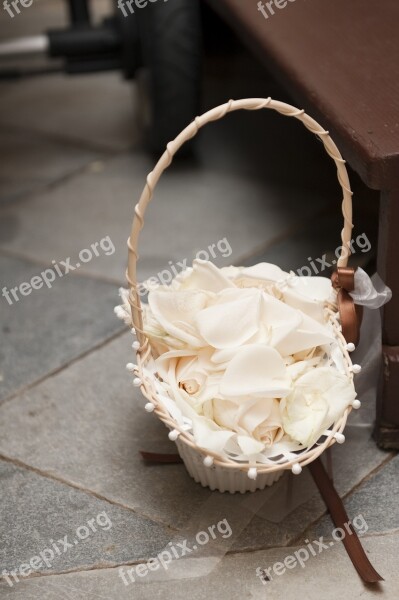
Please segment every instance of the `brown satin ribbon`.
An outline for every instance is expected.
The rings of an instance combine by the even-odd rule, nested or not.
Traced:
[[[183,461],[178,454],[165,454],[148,452],[140,451],[140,455],[141,455],[143,459],[151,463],[170,464],[180,463]]]
[[[355,530],[350,522],[342,501],[326,471],[320,458],[318,458],[308,465],[312,476],[329,511],[335,526],[343,529],[345,536],[342,541],[349,556],[354,566],[362,580],[367,583],[375,583],[384,580],[372,566],[366,555]],[[168,464],[182,463],[182,460],[178,454],[166,454],[146,452],[140,452],[143,459],[151,463]],[[346,528],[349,527],[351,531],[350,536]]]
[[[374,568],[371,564],[349,519],[342,501],[326,471],[320,457],[308,465],[312,476],[329,511],[335,526],[343,529],[345,536],[342,540],[346,550],[354,566],[362,580],[367,583],[374,583],[384,580]],[[348,523],[351,531],[350,536],[346,529]]]
[[[349,293],[354,290],[354,277],[355,269],[351,267],[339,267],[333,273],[331,277],[333,287],[338,290],[337,300],[338,308],[340,315],[343,336],[348,343],[351,342],[357,345],[359,340],[360,328],[363,312],[363,307],[355,304]]]

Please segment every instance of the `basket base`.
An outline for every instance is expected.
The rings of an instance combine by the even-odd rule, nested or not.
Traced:
[[[176,443],[178,451],[190,476],[204,487],[209,487],[212,491],[216,490],[220,492],[239,493],[253,492],[259,490],[271,485],[281,478],[284,473],[284,469],[270,473],[260,473],[255,480],[249,479],[246,471],[228,468],[217,465],[210,467],[203,466],[203,455],[177,438]]]

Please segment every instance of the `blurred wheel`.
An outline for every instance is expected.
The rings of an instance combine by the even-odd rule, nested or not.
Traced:
[[[140,77],[141,87],[148,94],[147,105],[148,137],[151,150],[157,153],[163,152],[168,142],[175,138],[178,133],[192,121],[199,111],[201,74],[201,20],[198,0],[156,0],[136,12],[137,22],[141,51],[141,60],[148,74]]]

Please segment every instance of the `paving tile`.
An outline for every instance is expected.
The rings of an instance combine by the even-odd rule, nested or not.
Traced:
[[[130,333],[104,347],[10,402],[0,408],[1,451],[4,455],[17,458],[31,465],[85,487],[164,522],[185,521],[196,505],[200,505],[210,494],[196,485],[179,465],[149,467],[143,464],[138,452],[155,448],[164,451],[175,446],[167,439],[167,431],[163,424],[143,410],[144,400],[133,386],[124,366],[132,355]]]
[[[22,132],[18,130],[2,129],[0,136],[0,205],[16,199],[25,194],[36,191],[41,188],[73,173],[100,157],[101,154],[88,151],[66,143],[62,144],[56,142],[43,136],[29,132]]]
[[[0,297],[2,342],[0,350],[1,364],[0,400],[4,398],[60,367],[121,330],[120,322],[117,322],[113,313],[115,302],[116,289],[114,285],[70,274],[55,278],[54,271],[54,283],[49,282],[50,288],[44,285],[39,289],[31,289],[28,296],[23,296],[18,292],[18,302],[9,293],[10,305],[4,294]],[[30,282],[34,276],[39,276],[47,267],[15,258],[0,255],[0,261],[2,277],[0,287],[10,290],[24,282]],[[9,225],[9,232],[15,224],[11,221]],[[47,279],[53,278],[48,272]]]
[[[5,569],[9,572],[43,552],[47,560],[40,565],[38,572],[58,572],[95,566],[102,566],[142,560],[155,554],[169,542],[170,534],[165,528],[140,516],[129,510],[116,506],[70,487],[0,460],[0,515],[0,527],[2,543],[0,550],[0,573]]]
[[[344,500],[348,514],[352,517],[361,529],[367,530],[367,534],[391,532],[399,530],[399,510],[397,499],[399,492],[399,456],[391,460],[373,476],[369,478]],[[318,524],[306,531],[306,536],[310,535],[312,538],[322,535],[330,539],[334,527],[330,518],[327,514]]]
[[[127,334],[98,350],[0,408],[0,453],[94,491],[183,532],[196,527],[201,528],[203,522],[214,522],[214,514],[223,514],[220,518],[228,517],[235,528],[234,549],[245,549],[287,544],[325,512],[325,508],[306,471],[296,479],[291,502],[286,505],[286,490],[284,485],[254,494],[250,502],[247,496],[213,494],[191,480],[181,465],[147,466],[140,459],[139,450],[174,451],[174,446],[167,439],[165,427],[153,416],[141,409],[145,401],[132,385],[123,367],[131,356],[131,335]],[[370,437],[370,430],[354,427],[347,431],[347,444],[333,448],[339,492],[347,492],[385,458],[385,453],[377,449]]]
[[[178,261],[191,260],[199,250],[208,250],[209,245],[227,238],[229,246],[219,246],[223,252],[215,249],[215,263],[230,264],[296,224],[297,216],[294,209],[301,194],[292,189],[279,186],[265,186],[263,180],[237,174],[203,170],[199,163],[187,162],[176,166],[162,180],[146,216],[145,228],[140,239],[139,277],[151,276],[168,267],[171,260],[175,266]],[[123,281],[127,255],[126,240],[129,234],[134,205],[141,193],[147,173],[153,168],[153,161],[143,153],[139,152],[116,158],[63,184],[36,197],[2,210],[5,234],[2,247],[12,251],[25,252],[36,259],[44,261],[71,256],[106,235],[110,236],[116,248],[114,256],[94,261],[84,266],[87,272]],[[315,203],[310,199],[301,216],[304,220],[314,211]],[[11,220],[18,221],[18,226],[10,233],[6,223]]]
[[[298,563],[280,575],[272,574],[273,580],[263,583],[256,575],[257,566],[265,569],[273,567],[275,563],[284,561],[288,554],[286,549],[279,548],[258,552],[229,555],[216,564],[195,564],[192,559],[184,569],[184,563],[175,578],[162,570],[150,573],[128,585],[124,585],[117,569],[108,569],[37,578],[25,579],[11,589],[6,583],[0,584],[4,600],[54,600],[63,597],[73,600],[126,600],[133,597],[138,600],[159,600],[166,598],[199,600],[205,597],[215,599],[220,597],[240,600],[244,598],[277,600],[283,597],[287,600],[296,600],[300,597],[309,600],[318,600],[321,594],[327,600],[332,600],[338,597],[371,600],[377,596],[392,599],[397,597],[399,590],[399,576],[397,570],[397,548],[399,536],[394,534],[380,537],[367,537],[361,540],[370,558],[386,580],[377,585],[366,585],[362,583],[345,552],[343,545],[339,543],[304,562],[304,569]],[[293,547],[288,550],[292,556],[301,548]]]
[[[60,74],[47,75],[40,77],[40,86],[37,78],[22,79],[0,85],[1,98],[0,103],[0,123],[11,125],[27,131],[46,133],[67,140],[105,150],[118,151],[132,147],[140,137],[136,121],[136,97],[132,90],[132,84],[124,81],[119,73],[106,73],[72,77]],[[26,110],[26,98],[29,98],[29,110]]]

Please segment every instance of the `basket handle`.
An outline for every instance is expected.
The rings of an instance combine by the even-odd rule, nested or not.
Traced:
[[[341,234],[342,244],[340,256],[337,262],[337,267],[346,267],[350,251],[350,244],[353,225],[352,220],[352,193],[345,163],[337,147],[331,138],[328,132],[302,110],[283,102],[272,100],[270,97],[266,99],[258,98],[232,100],[211,110],[196,118],[172,141],[168,143],[165,151],[154,168],[147,177],[146,183],[138,203],[135,207],[135,214],[128,243],[128,266],[126,275],[129,286],[129,301],[132,312],[132,320],[141,346],[140,351],[147,347],[148,341],[143,331],[142,309],[137,288],[137,261],[139,257],[137,251],[139,235],[144,223],[144,216],[148,205],[152,198],[154,190],[162,174],[171,164],[174,156],[183,144],[195,136],[202,127],[210,122],[219,120],[230,112],[243,109],[247,110],[272,109],[287,117],[293,117],[301,121],[306,128],[320,138],[328,155],[334,160],[337,168],[337,177],[343,192],[342,211],[344,219],[344,224]]]

